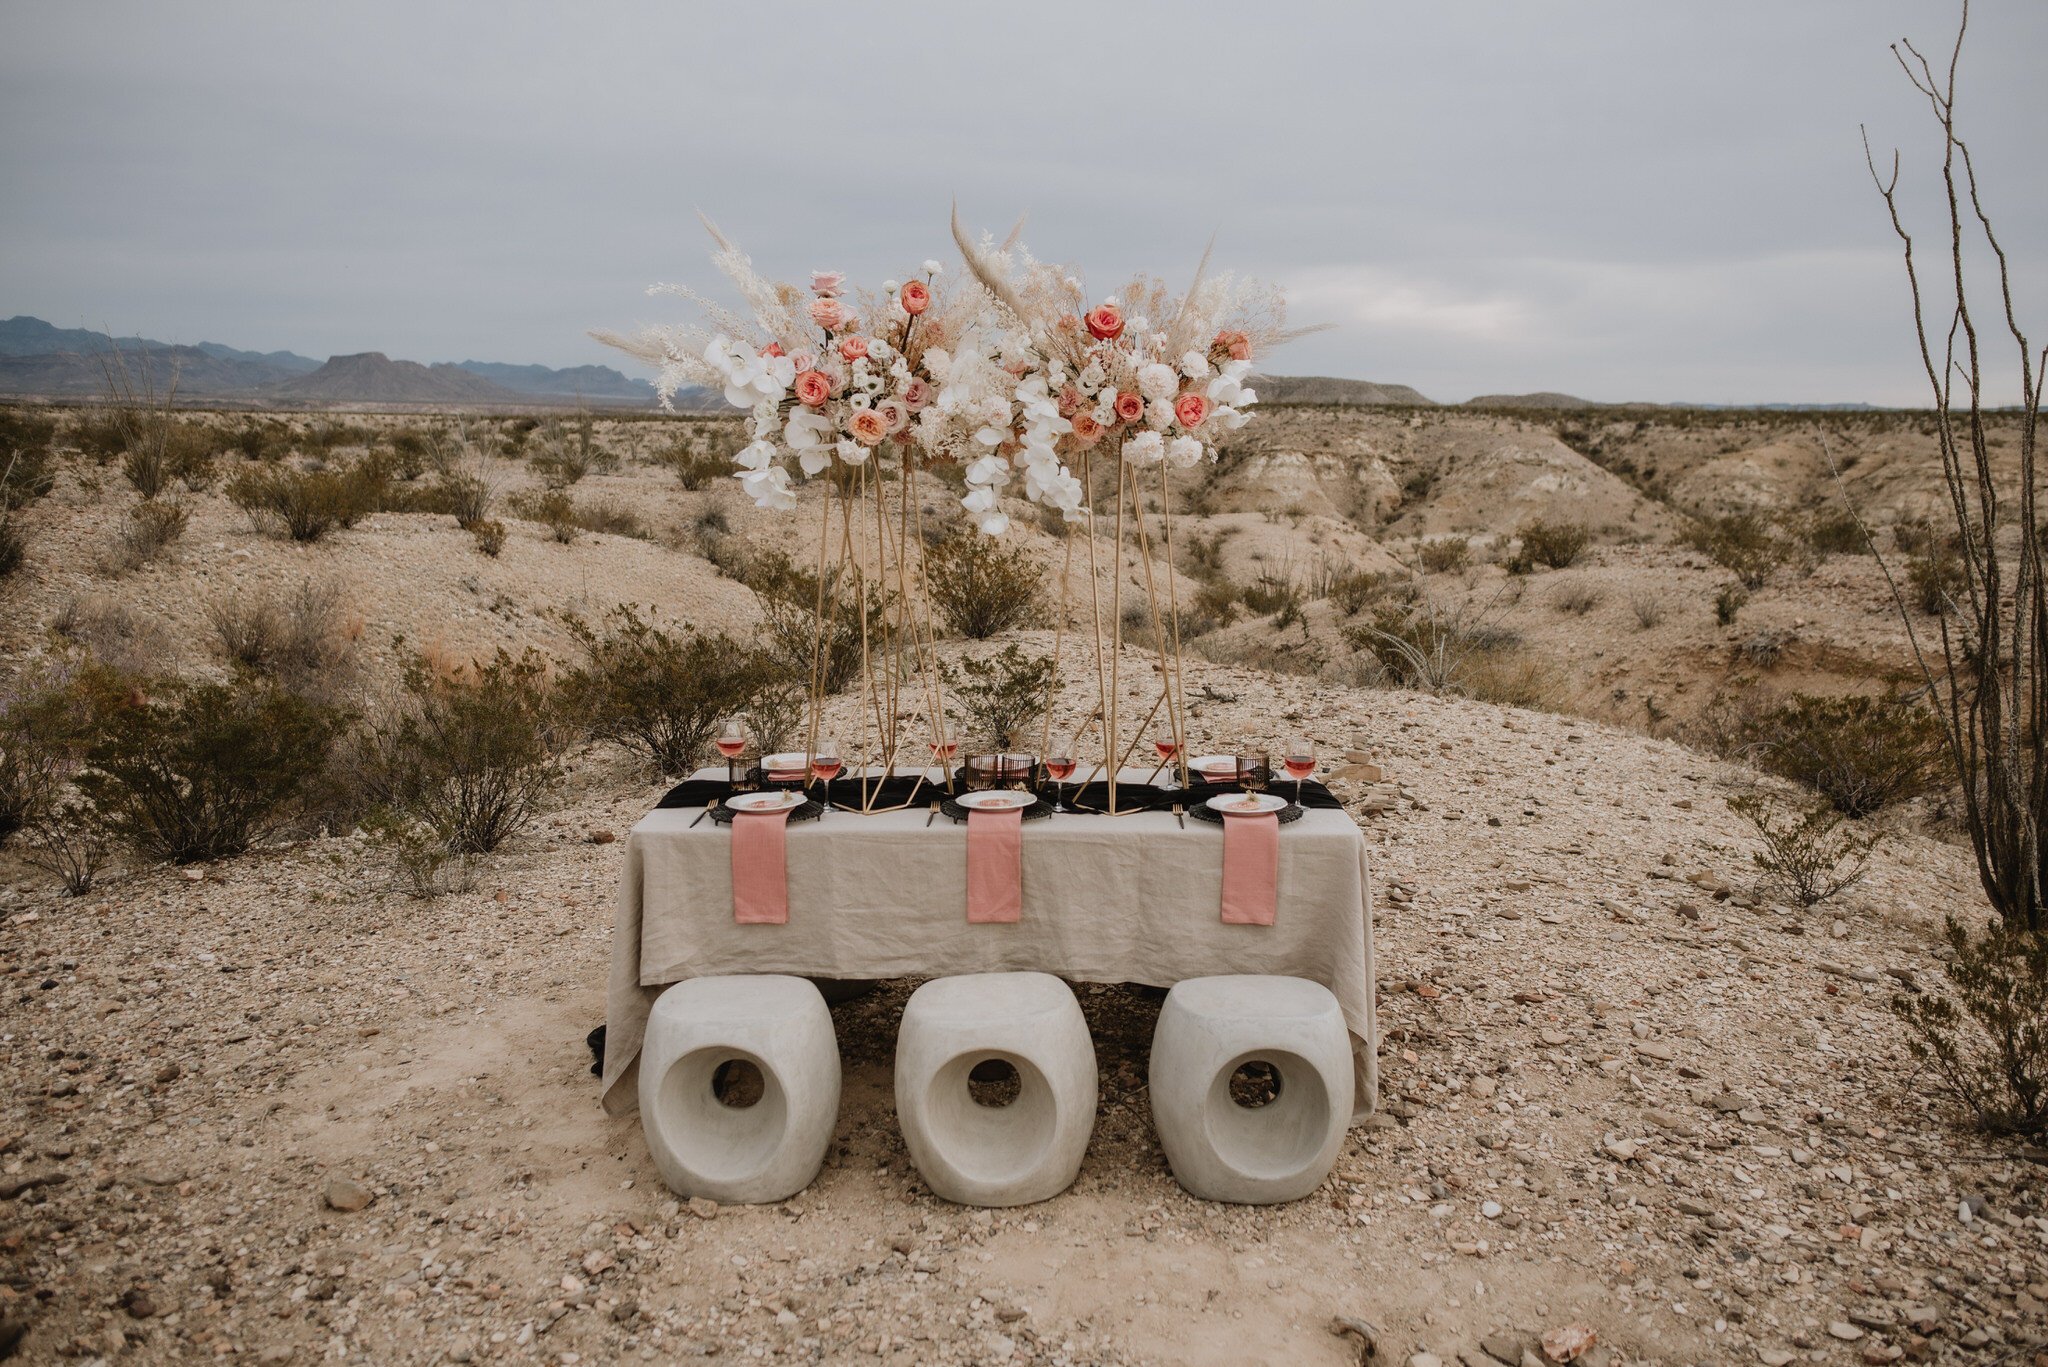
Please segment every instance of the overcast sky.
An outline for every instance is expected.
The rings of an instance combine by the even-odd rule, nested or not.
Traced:
[[[1861,161],[1859,121],[1882,151],[1902,144],[1909,178],[1933,186],[1926,118],[1886,47],[1903,34],[1946,56],[1955,8],[1928,0],[1727,0],[1697,5],[1643,3],[792,5],[103,4],[0,1],[0,312],[150,336],[324,355],[374,349],[410,359],[629,363],[585,337],[587,328],[665,320],[679,302],[644,297],[653,280],[712,280],[694,207],[710,213],[773,275],[841,267],[872,283],[949,252],[947,205],[999,232],[1026,210],[1035,253],[1074,264],[1104,293],[1136,269],[1183,281],[1214,231],[1219,264],[1285,285],[1294,321],[1337,325],[1273,357],[1271,369],[1411,383],[1435,399],[1554,388],[1601,400],[1922,402],[1896,249]],[[2048,186],[2036,159],[2047,106],[2048,3],[1979,0],[1964,61],[1964,115],[2028,305],[2048,301]]]

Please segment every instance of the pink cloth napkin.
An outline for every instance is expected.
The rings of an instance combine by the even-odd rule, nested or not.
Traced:
[[[1273,926],[1276,914],[1279,853],[1278,817],[1275,813],[1235,815],[1225,812],[1221,902],[1222,923]]]
[[[999,811],[970,810],[967,822],[967,918],[968,923],[1015,923],[1021,917],[1021,810]]]
[[[786,924],[789,919],[786,842],[789,810],[769,813],[736,813],[731,824],[731,870],[735,924]]]

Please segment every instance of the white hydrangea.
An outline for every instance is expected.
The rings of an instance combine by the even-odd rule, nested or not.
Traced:
[[[1174,410],[1170,402],[1164,399],[1158,399],[1148,404],[1145,413],[1145,420],[1148,427],[1161,431],[1172,425],[1175,420]]]
[[[850,438],[842,438],[836,445],[835,449],[841,461],[851,465],[858,465],[863,463],[869,458],[870,450],[857,441]]]

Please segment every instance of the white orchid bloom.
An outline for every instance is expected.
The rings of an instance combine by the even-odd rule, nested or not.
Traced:
[[[777,466],[763,470],[750,472],[739,476],[743,490],[759,508],[783,511],[793,511],[798,505],[787,470]]]
[[[837,444],[835,449],[841,461],[851,465],[859,465],[865,462],[871,453],[869,448],[851,439],[841,439]]]
[[[966,483],[979,486],[997,486],[1006,482],[1009,475],[1009,465],[999,457],[991,454],[981,456],[969,464],[964,472]]]
[[[962,505],[968,511],[978,513],[988,511],[995,506],[997,496],[993,487],[981,486],[972,489],[961,499]]]
[[[775,454],[775,448],[770,442],[763,440],[755,440],[735,455],[735,463],[743,469],[754,471],[765,470],[772,465]]]
[[[999,511],[994,511],[983,517],[978,524],[980,532],[990,536],[1000,536],[1006,533],[1010,525],[1010,520],[1007,515]]]
[[[798,452],[798,463],[806,477],[814,477],[821,473],[831,464],[831,450],[823,446],[812,446]]]

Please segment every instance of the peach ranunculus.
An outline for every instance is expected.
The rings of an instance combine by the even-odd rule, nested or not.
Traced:
[[[821,297],[836,297],[845,280],[845,273],[836,271],[813,271],[812,276],[812,291]]]
[[[874,411],[882,415],[886,422],[888,434],[892,436],[900,434],[908,428],[912,418],[911,410],[903,398],[891,397],[882,400],[875,405]]]
[[[813,301],[809,308],[809,314],[813,322],[828,331],[838,328],[844,322],[846,317],[844,308],[836,298],[822,297]]]
[[[1142,396],[1135,391],[1118,392],[1114,404],[1115,411],[1118,418],[1128,424],[1141,420],[1144,414],[1145,404]]]
[[[1184,429],[1192,429],[1200,426],[1209,414],[1209,400],[1198,392],[1189,391],[1179,395],[1173,402],[1174,417]]]
[[[857,335],[842,336],[838,343],[838,350],[841,357],[849,362],[863,358],[868,354],[869,344],[867,338]]]
[[[902,391],[901,398],[910,411],[914,413],[923,410],[934,398],[933,388],[928,381],[920,377],[913,377],[905,385]]]
[[[930,290],[924,282],[913,280],[902,285],[899,295],[899,300],[905,312],[913,316],[919,315],[926,311],[931,301]]]
[[[857,442],[870,447],[876,446],[890,434],[888,419],[880,412],[874,409],[856,409],[848,420],[848,432]]]
[[[1072,434],[1079,447],[1090,447],[1103,435],[1107,428],[1090,413],[1080,412],[1072,416]]]
[[[1249,339],[1244,332],[1232,329],[1220,330],[1210,347],[1210,357],[1213,362],[1223,359],[1247,361],[1252,357]]]
[[[821,408],[830,397],[832,385],[830,379],[820,371],[813,369],[804,371],[795,376],[794,391],[799,402],[810,408]]]
[[[1060,416],[1064,418],[1072,418],[1081,406],[1082,398],[1078,389],[1071,384],[1062,387],[1057,400],[1057,405]]]
[[[1119,337],[1124,329],[1124,320],[1120,310],[1113,306],[1104,303],[1086,314],[1085,323],[1091,335],[1099,340],[1113,340]]]

